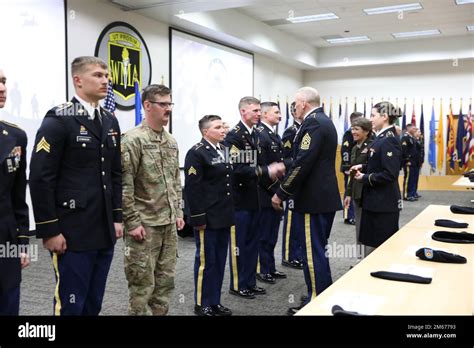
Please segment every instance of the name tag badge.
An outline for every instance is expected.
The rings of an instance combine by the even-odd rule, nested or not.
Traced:
[[[91,137],[87,136],[77,136],[76,139],[77,142],[80,143],[90,143],[92,142]]]
[[[115,135],[112,135],[112,139],[114,147],[118,146],[117,145],[117,143]]]
[[[143,148],[144,150],[157,149],[157,145],[151,144],[145,144],[144,146],[143,144]]]

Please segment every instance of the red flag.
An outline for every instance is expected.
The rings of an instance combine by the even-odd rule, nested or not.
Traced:
[[[415,104],[413,104],[412,118],[411,121],[412,126],[416,127],[416,121],[415,108]]]

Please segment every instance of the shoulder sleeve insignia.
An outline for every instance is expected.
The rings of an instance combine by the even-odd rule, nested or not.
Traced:
[[[231,147],[229,152],[230,152],[231,155],[237,155],[241,152],[240,151],[235,145],[231,145],[233,146]]]
[[[388,157],[392,157],[393,153],[391,152],[387,152],[387,155]]]
[[[257,130],[260,132],[261,132],[265,129],[264,128],[263,126],[259,126],[258,128],[257,126]]]
[[[196,169],[192,166],[191,166],[188,171],[188,175],[197,175],[197,173]]]
[[[48,153],[50,153],[50,145],[47,141],[44,136],[43,136],[39,142],[37,143],[36,148],[36,153],[41,152],[39,151],[43,150]]]
[[[290,141],[288,140],[287,140],[284,145],[285,148],[291,148],[292,146]]]
[[[395,136],[393,132],[392,131],[388,131],[386,134],[387,137],[394,137]]]
[[[347,140],[342,144],[345,146],[349,146],[349,142]]]
[[[310,146],[311,141],[311,137],[310,137],[309,133],[307,133],[303,136],[300,148],[303,150],[308,150]]]

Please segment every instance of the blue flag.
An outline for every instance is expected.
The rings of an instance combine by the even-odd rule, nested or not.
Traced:
[[[406,102],[404,105],[402,120],[402,130],[405,130],[406,128]]]
[[[457,160],[459,164],[459,168],[460,167],[464,166],[463,147],[465,132],[464,118],[462,112],[462,106],[459,113],[458,122],[457,132],[456,139],[455,152],[457,156]]]
[[[285,127],[285,131],[288,127],[289,123],[289,109],[288,100],[286,103],[286,112]]]
[[[135,93],[135,124],[136,126],[140,124],[142,120],[142,113],[141,96],[139,88],[139,84],[137,79],[136,78],[134,83]]]
[[[436,171],[437,162],[436,149],[436,133],[435,116],[434,105],[433,103],[432,112],[430,123],[430,139],[429,148],[428,161],[431,167],[431,171],[434,172]]]

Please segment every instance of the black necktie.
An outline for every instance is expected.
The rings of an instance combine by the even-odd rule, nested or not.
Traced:
[[[102,129],[101,117],[99,112],[98,109],[95,109],[94,114],[94,123],[100,133],[101,133]]]

